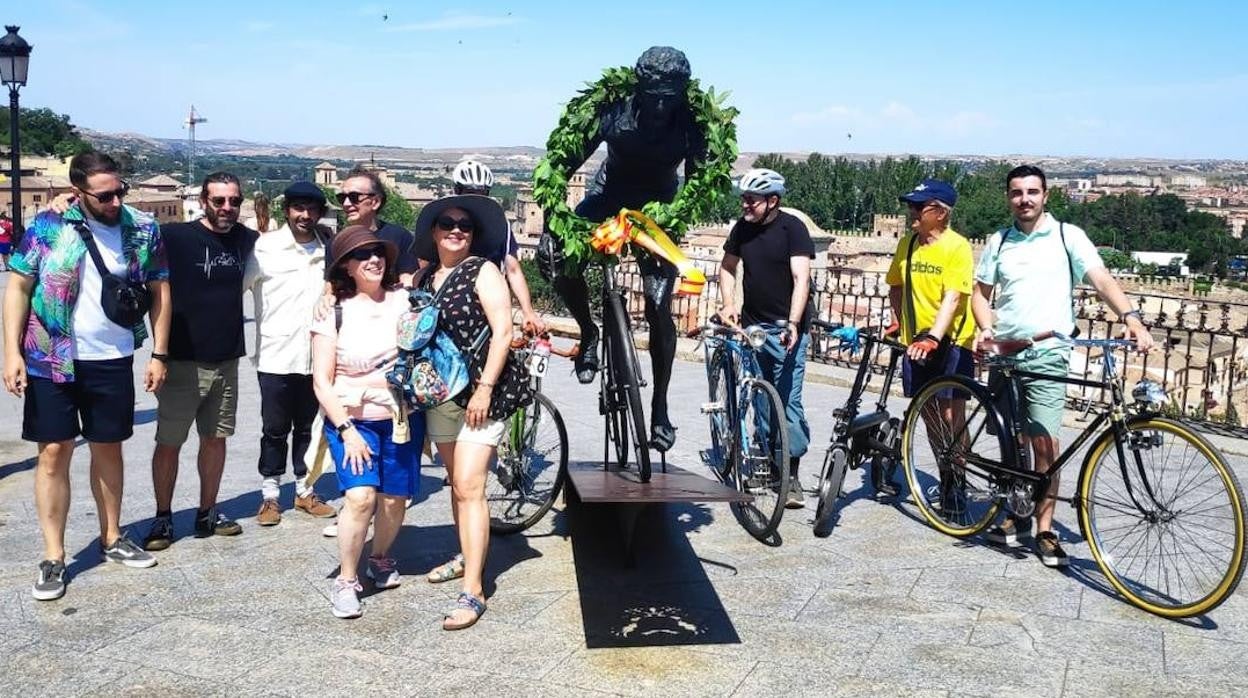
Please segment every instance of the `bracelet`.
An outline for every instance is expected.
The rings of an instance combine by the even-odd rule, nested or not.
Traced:
[[[483,386],[491,388],[495,387],[496,384],[494,382],[478,381],[477,385],[479,387]]]
[[[353,420],[348,418],[340,424],[335,427],[337,432],[341,437],[347,431],[355,427]]]
[[[150,356],[152,360],[160,361],[162,363],[168,363],[168,353],[162,353],[152,352]]]
[[[1130,310],[1121,314],[1120,318],[1124,323],[1127,318],[1133,317],[1142,323],[1142,314],[1137,310]]]

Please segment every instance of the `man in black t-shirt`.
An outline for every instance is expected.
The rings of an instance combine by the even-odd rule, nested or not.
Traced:
[[[238,360],[245,352],[242,288],[246,260],[250,255],[259,234],[237,222],[243,198],[239,181],[234,175],[219,172],[207,175],[201,188],[200,203],[206,215],[196,222],[168,225],[162,229],[169,266],[173,310],[166,383],[158,392],[158,422],[152,466],[157,513],[143,547],[149,550],[163,550],[173,542],[171,510],[181,448],[194,421],[199,437],[200,499],[195,524],[195,536],[238,535],[242,527],[215,510],[226,458],[226,438],[234,433],[237,406]]]
[[[399,252],[396,264],[402,285],[410,286],[412,276],[418,267],[416,255],[413,246],[414,235],[400,226],[380,220],[377,216],[385,204],[387,195],[384,185],[375,172],[358,166],[348,174],[336,196],[336,200],[343,209],[348,225],[361,225],[370,229],[380,238],[394,244]],[[330,260],[334,259],[331,240],[325,253],[326,267],[326,281],[330,271]]]
[[[810,261],[814,254],[813,242],[805,225],[795,217],[780,210],[780,199],[785,190],[783,177],[772,170],[756,169],[746,173],[739,182],[742,200],[742,217],[733,226],[724,247],[719,280],[721,299],[720,317],[731,322],[774,325],[776,330],[757,354],[764,377],[774,386],[785,403],[789,434],[791,482],[786,507],[801,508],[804,504],[798,469],[801,457],[807,450],[811,434],[802,403],[802,388],[808,344]],[[741,308],[736,307],[736,286],[743,261]]]

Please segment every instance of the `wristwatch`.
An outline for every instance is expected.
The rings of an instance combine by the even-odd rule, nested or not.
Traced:
[[[1142,323],[1142,314],[1137,310],[1129,310],[1121,315],[1121,319],[1124,323],[1128,317],[1133,317]]]
[[[151,359],[159,361],[163,363],[168,363],[168,353],[162,353],[152,352],[150,356]]]
[[[336,426],[337,433],[341,436],[347,431],[355,427],[353,420],[347,417],[343,422]]]

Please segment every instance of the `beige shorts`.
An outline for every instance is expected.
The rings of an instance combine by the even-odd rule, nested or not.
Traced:
[[[158,398],[156,441],[160,445],[179,446],[186,441],[192,422],[196,425],[200,437],[223,438],[232,435],[235,430],[238,384],[238,359],[214,363],[188,361],[169,361],[166,380],[157,393]]]
[[[487,419],[480,427],[472,429],[465,422],[465,410],[452,401],[448,401],[426,412],[426,437],[433,443],[465,442],[497,447],[505,431],[505,422]]]

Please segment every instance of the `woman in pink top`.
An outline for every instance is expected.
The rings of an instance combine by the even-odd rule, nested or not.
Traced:
[[[397,354],[397,322],[408,306],[407,293],[398,287],[395,246],[362,226],[349,226],[334,239],[330,281],[339,309],[312,324],[313,383],[324,416],[325,432],[345,503],[338,516],[340,573],[330,589],[334,616],[350,619],[362,615],[357,565],[365,542],[370,519],[374,522],[374,538],[366,572],[376,589],[396,588],[400,583],[396,560],[387,555],[402,524],[407,499],[417,493],[420,447],[424,437],[424,415],[414,415],[408,434],[395,433],[395,418],[399,409],[387,388],[385,374],[394,364]]]

